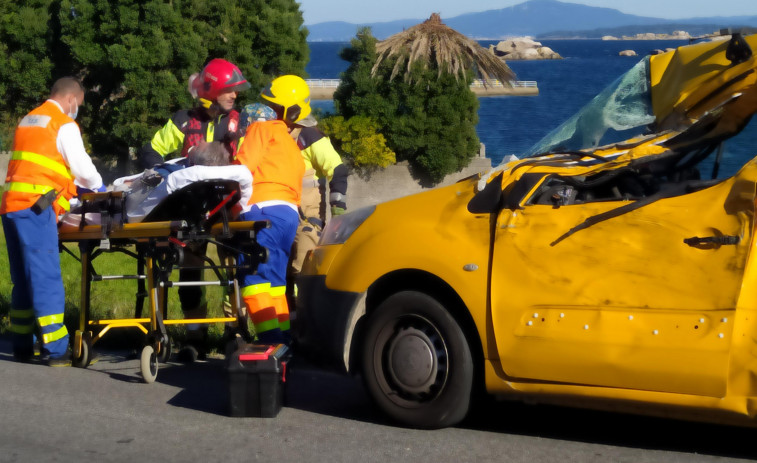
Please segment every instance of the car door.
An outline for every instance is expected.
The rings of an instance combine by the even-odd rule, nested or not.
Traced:
[[[751,240],[757,170],[753,161],[736,176],[709,187],[631,207],[632,201],[602,201],[560,206],[537,204],[527,196],[520,209],[503,209],[499,215],[494,233],[491,279],[491,319],[504,375],[519,379],[682,393],[721,397],[725,392],[734,317]],[[571,229],[582,223],[590,225],[570,233]],[[622,206],[625,213],[615,215]]]

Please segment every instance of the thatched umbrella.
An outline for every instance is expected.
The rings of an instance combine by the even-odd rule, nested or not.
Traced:
[[[393,79],[405,69],[405,79],[410,80],[410,70],[415,62],[421,62],[426,66],[435,65],[439,73],[446,72],[456,77],[465,76],[466,71],[471,68],[486,84],[488,80],[497,79],[506,85],[510,84],[516,77],[513,71],[502,61],[476,42],[442,23],[439,13],[433,13],[429,19],[402,32],[396,34],[376,44],[377,60],[371,71],[374,77],[383,60],[396,56],[398,57],[389,80]]]

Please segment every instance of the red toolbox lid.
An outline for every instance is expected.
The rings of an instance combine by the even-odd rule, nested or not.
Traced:
[[[262,346],[268,348],[263,351],[255,352],[247,352],[239,354],[239,361],[252,361],[267,360],[272,352],[276,349],[277,345],[270,345],[268,346]]]

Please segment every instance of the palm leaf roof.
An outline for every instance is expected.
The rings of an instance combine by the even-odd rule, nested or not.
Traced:
[[[446,72],[456,77],[465,76],[467,69],[471,69],[485,82],[496,79],[507,85],[516,79],[514,72],[501,60],[474,40],[467,37],[442,23],[440,15],[434,12],[429,19],[377,43],[376,46],[377,58],[371,72],[374,77],[383,61],[392,57],[397,57],[390,77],[390,81],[402,72],[409,81],[411,68],[418,62],[427,67],[432,66],[438,69],[439,74]]]

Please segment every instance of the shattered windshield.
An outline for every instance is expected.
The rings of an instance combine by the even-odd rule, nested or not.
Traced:
[[[655,121],[651,103],[651,89],[649,83],[649,57],[647,57],[617,79],[577,113],[550,133],[524,153],[524,157],[559,151],[572,151],[595,147],[622,141],[644,133],[644,127]]]

